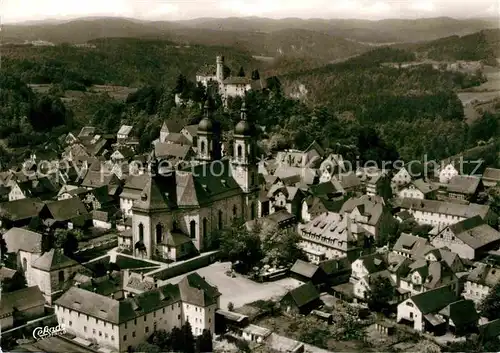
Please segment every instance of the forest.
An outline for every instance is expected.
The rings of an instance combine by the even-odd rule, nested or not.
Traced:
[[[158,135],[162,122],[167,119],[181,120],[187,124],[196,123],[201,119],[201,104],[209,94],[215,102],[215,117],[228,132],[239,118],[240,99],[229,100],[229,109],[223,110],[220,97],[194,83],[194,74],[199,67],[213,62],[216,54],[224,50],[228,67],[255,75],[255,68],[265,72],[266,68],[246,53],[226,48],[196,46],[182,47],[165,41],[129,39],[101,39],[94,42],[96,49],[78,48],[67,45],[43,48],[27,47],[9,47],[4,61],[5,73],[0,77],[3,89],[0,94],[0,137],[4,143],[0,146],[0,162],[4,164],[21,159],[28,149],[58,153],[57,137],[68,131],[77,131],[81,126],[93,124],[104,132],[115,133],[122,123],[133,124],[140,139],[141,152],[149,150],[152,142]],[[362,159],[422,159],[426,154],[428,159],[442,159],[481,144],[495,142],[499,133],[498,114],[486,113],[471,125],[465,123],[462,105],[456,94],[457,89],[478,85],[486,79],[479,73],[467,74],[434,70],[430,65],[405,69],[385,66],[381,63],[411,61],[416,57],[413,52],[396,48],[379,48],[341,63],[306,70],[289,72],[284,75],[266,77],[269,89],[259,92],[248,92],[246,99],[250,118],[266,128],[266,135],[261,136],[261,147],[267,152],[286,147],[304,148],[315,139],[325,147],[350,156],[360,155]],[[87,93],[78,99],[64,100],[64,94],[67,89],[89,91],[93,84],[133,85],[139,89],[122,102],[106,94]],[[308,91],[303,100],[289,98],[290,89],[304,83]],[[26,83],[46,83],[52,85],[47,93],[33,93]],[[178,108],[173,101],[176,93],[192,103]],[[290,65],[299,66],[289,59]]]

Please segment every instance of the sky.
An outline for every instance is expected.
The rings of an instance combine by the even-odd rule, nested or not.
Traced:
[[[7,23],[51,19],[67,19],[88,16],[116,16],[152,20],[178,20],[207,17],[256,16],[272,18],[297,17],[304,18],[352,18],[374,20],[390,18],[410,18],[446,16],[458,18],[483,17],[498,17],[500,12],[499,0],[0,0],[0,16],[3,23]]]

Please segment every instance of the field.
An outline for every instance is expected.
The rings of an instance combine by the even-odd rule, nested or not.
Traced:
[[[78,91],[70,90],[65,91],[62,99],[66,101],[71,100],[83,98],[85,95],[94,94],[101,94],[106,93],[116,100],[120,100],[125,101],[129,94],[137,91],[137,88],[126,87],[124,86],[102,85],[92,85],[86,92],[82,91]],[[38,93],[48,93],[52,85],[50,84],[29,84],[29,87],[34,91]]]

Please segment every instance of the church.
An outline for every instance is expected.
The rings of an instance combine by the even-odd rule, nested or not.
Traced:
[[[255,125],[247,119],[247,113],[244,103],[241,109],[241,119],[234,129],[233,153],[231,157],[221,157],[221,136],[218,122],[213,120],[210,106],[207,101],[204,107],[204,116],[198,125],[197,136],[197,162],[187,168],[158,173],[159,161],[153,152],[150,158],[150,171],[146,185],[141,194],[140,199],[135,201],[132,207],[132,231],[134,256],[148,259],[157,258],[172,261],[182,260],[204,250],[208,234],[231,225],[234,219],[252,220],[257,217],[257,205],[259,190],[255,134]]]

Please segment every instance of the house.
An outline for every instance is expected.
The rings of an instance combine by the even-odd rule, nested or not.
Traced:
[[[448,305],[439,311],[439,314],[445,318],[448,324],[448,330],[458,336],[468,335],[478,331],[478,324],[479,316],[475,308],[473,301],[469,300],[459,300]]]
[[[453,224],[449,225],[436,235],[431,238],[431,244],[437,248],[446,247],[464,259],[476,259],[490,250],[497,248],[500,243],[500,233],[489,225],[478,215]]]
[[[380,226],[383,218],[384,210],[384,202],[381,197],[365,195],[359,198],[352,197],[345,202],[340,210],[340,214],[345,215],[351,219],[354,222],[358,224],[374,237],[378,236]]]
[[[180,133],[170,133],[165,138],[163,142],[160,143],[169,144],[185,145],[192,146],[191,142],[187,137]]]
[[[69,199],[70,198],[78,196],[82,194],[84,195],[90,191],[89,189],[83,188],[73,185],[66,184],[62,186],[57,195],[57,200]]]
[[[466,299],[472,300],[477,305],[488,295],[490,291],[496,284],[500,283],[500,268],[493,266],[480,263],[480,264],[471,270],[467,276],[462,295]]]
[[[295,215],[298,218],[300,215],[301,203],[303,198],[303,194],[299,188],[287,186],[281,187],[277,185],[273,185],[269,191],[267,196],[270,201],[270,212],[271,214],[280,210],[285,210],[291,214]]]
[[[148,180],[147,175],[143,174],[144,175],[130,175],[126,180],[122,191],[119,196],[120,200],[120,209],[125,217],[132,217],[132,208],[134,200],[139,200],[143,189],[144,189]]]
[[[459,279],[445,261],[436,261],[432,262],[424,260],[417,260],[409,265],[409,271],[406,277],[399,278],[399,287],[403,290],[409,291],[413,295],[435,289],[439,287],[446,286],[458,294],[462,291],[459,287]]]
[[[484,190],[484,187],[482,183],[480,178],[473,176],[456,175],[451,178],[447,183],[443,185],[443,189],[438,195],[440,199],[453,201],[466,202],[474,202],[476,197],[478,193]]]
[[[352,262],[351,271],[350,283],[355,283],[366,276],[378,272],[388,269],[388,263],[385,255],[377,253],[366,255],[361,257]]]
[[[353,172],[349,172],[351,173],[342,173],[338,178],[340,184],[345,192],[363,192],[364,190],[364,186],[360,178]]]
[[[381,170],[375,167],[368,167],[366,168],[359,168],[356,172],[356,176],[360,178],[366,189],[366,195],[372,196],[381,195],[381,190],[386,182],[389,182],[389,186],[391,181],[388,181],[388,172],[385,170]]]
[[[325,212],[306,224],[300,227],[299,232],[301,239],[300,245],[310,261],[316,264],[323,260],[327,259],[347,257],[351,261],[360,256],[364,251],[363,246],[365,237],[369,237],[369,233],[364,228],[359,226],[348,217],[337,214],[338,213]]]
[[[411,182],[400,190],[397,194],[399,198],[428,199],[436,199],[437,195],[438,186],[428,183],[427,183],[422,179],[418,179],[412,182]]]
[[[119,142],[123,142],[127,140],[130,137],[133,127],[134,126],[122,125],[117,133],[117,141]]]
[[[181,232],[177,231],[173,231],[166,234],[162,244],[165,248],[164,253],[164,259],[171,261],[177,261],[184,260],[191,257],[198,255],[198,251],[194,245],[189,237]]]
[[[262,343],[271,335],[272,331],[266,328],[258,326],[251,324],[250,324],[240,330],[238,330],[241,338],[247,341],[253,342],[261,344]]]
[[[327,279],[325,271],[317,265],[298,259],[294,264],[290,270],[290,275],[291,277],[303,282],[311,282],[315,285],[320,285],[326,282]]]
[[[42,200],[38,198],[27,198],[23,199],[14,201],[6,202],[0,204],[0,215],[1,223],[2,227],[8,228],[13,227],[25,226],[29,224],[32,218],[38,216],[39,214],[45,206]]]
[[[475,216],[479,216],[483,219],[488,220],[493,216],[489,206],[471,203],[466,205],[448,202],[432,200],[424,200],[405,198],[400,201],[400,209],[408,211],[415,219],[420,224],[425,224],[437,226],[445,226],[453,224]]]
[[[155,153],[157,157],[164,160],[177,162],[180,161],[189,161],[195,157],[195,152],[190,144],[183,144],[185,145],[163,142],[165,143],[157,143],[154,148],[155,148]],[[171,167],[175,167],[174,163]]]
[[[341,209],[344,204],[345,198],[337,199],[329,199],[322,197],[317,197],[309,195],[302,201],[301,214],[301,221],[304,223],[310,222],[312,218],[313,219],[326,212],[339,213]]]
[[[415,259],[422,255],[422,251],[427,247],[428,249],[432,248],[428,240],[424,238],[416,236],[410,234],[402,233],[394,245],[392,251],[397,254],[411,259]]]
[[[44,220],[46,224],[50,224],[51,227],[61,226],[68,229],[72,229],[74,227],[82,228],[88,226],[91,219],[91,217],[85,205],[79,197],[50,202],[46,204],[46,208],[40,213],[40,218]]]
[[[198,125],[196,124],[192,125],[188,125],[182,128],[183,129],[179,132],[182,134],[190,141],[192,146],[197,146],[197,135]]]
[[[394,194],[396,194],[400,188],[401,188],[407,185],[412,181],[412,177],[408,171],[405,167],[403,167],[398,170],[398,172],[392,177],[391,182],[391,187],[392,189]]]
[[[250,231],[254,230],[256,226],[260,229],[260,234],[270,234],[270,232],[282,231],[283,229],[285,232],[292,231],[296,231],[297,229],[296,225],[297,223],[296,217],[285,210],[280,210],[273,213],[253,220],[247,221],[245,224],[246,228]]]
[[[345,171],[345,166],[344,161],[342,155],[336,154],[330,154],[323,160],[319,168],[320,176],[319,183],[328,182],[341,173]]]
[[[52,305],[53,301],[72,285],[72,279],[75,273],[79,271],[82,267],[79,263],[63,254],[63,249],[56,248],[44,253],[33,261],[31,265],[31,274],[28,278],[28,286],[38,286],[40,289],[46,301],[49,305]]]
[[[500,334],[500,319],[496,319],[489,322],[480,326],[479,327],[479,338],[483,341],[487,341],[497,339]]]
[[[47,177],[43,177],[32,180],[28,180],[23,182],[13,182],[9,196],[9,201],[13,201],[26,198],[32,198],[37,197],[43,200],[47,200],[52,198],[56,196],[57,192],[56,188]]]
[[[419,294],[413,296],[400,303],[397,308],[397,322],[399,323],[404,322],[409,324],[417,331],[423,332],[436,330],[440,325],[445,325],[446,321],[444,317],[439,314],[440,311],[459,299],[455,292],[448,287],[445,286]]]
[[[500,182],[500,169],[490,168],[486,168],[482,176],[482,180],[484,187],[488,188],[497,186]]]
[[[28,321],[44,316],[45,311],[44,307],[45,301],[40,289],[36,286],[33,286],[8,293],[2,293],[2,297],[0,303],[0,330],[6,330],[15,326],[24,324]]]
[[[341,258],[337,259],[332,259],[321,261],[318,266],[322,269],[325,274],[327,278],[327,283],[330,285],[336,285],[348,282],[351,275],[351,262],[346,258]]]
[[[286,313],[303,314],[309,314],[311,310],[315,309],[319,306],[320,302],[320,295],[315,286],[310,282],[309,282],[289,291],[280,301],[280,305]]]
[[[218,309],[220,293],[197,274],[193,273],[185,277],[177,284],[170,284],[128,297],[122,300],[118,300],[80,288],[72,287],[55,302],[55,311],[59,324],[64,324],[67,332],[84,339],[91,340],[102,346],[120,352],[125,352],[130,348],[146,340],[153,332],[161,329],[169,331],[174,327],[181,327],[186,321],[190,322],[194,336],[201,335],[205,328],[215,333],[215,313]]]
[[[159,143],[164,143],[166,142],[168,137],[172,134],[180,134],[183,128],[183,124],[182,121],[176,120],[165,120],[162,125],[160,132]],[[197,124],[192,126],[196,126],[196,131],[197,129]],[[192,140],[191,141],[192,144],[195,145]],[[183,134],[186,137],[185,135]]]
[[[439,170],[439,182],[442,183],[448,183],[454,176],[458,176],[460,174],[453,164],[447,164],[445,167]]]

